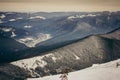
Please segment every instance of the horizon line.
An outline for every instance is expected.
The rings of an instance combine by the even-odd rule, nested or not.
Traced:
[[[31,13],[44,12],[48,13],[57,12],[119,12],[120,10],[106,10],[94,11],[18,11],[6,10],[0,10],[0,12],[14,12],[18,13],[16,12],[27,13]]]

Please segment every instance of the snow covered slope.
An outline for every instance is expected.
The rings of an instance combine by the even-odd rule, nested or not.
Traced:
[[[119,73],[120,75],[120,65],[118,67],[115,65],[120,64],[120,60],[120,59],[106,63],[102,64],[98,64],[94,65],[91,67],[81,70],[69,73],[68,76],[68,80],[119,80],[120,78]],[[60,75],[57,75],[53,76],[49,76],[41,78],[30,78],[26,80],[62,80],[58,77],[60,77]]]
[[[27,36],[23,38],[18,39],[17,41],[24,44],[28,47],[35,47],[35,45],[39,43],[47,40],[53,37],[49,34],[38,33],[40,34],[37,36]]]

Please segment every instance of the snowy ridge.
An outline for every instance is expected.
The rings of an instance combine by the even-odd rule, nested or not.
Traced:
[[[19,65],[19,67],[20,67],[23,68],[21,67],[29,69],[32,68],[34,69],[38,66],[43,67],[48,64],[47,63],[47,62],[44,61],[43,58],[46,57],[52,56],[52,54],[47,54],[49,55],[39,56],[41,57],[36,57],[28,59],[21,60],[10,63],[13,64],[17,66]]]
[[[19,67],[24,67],[25,64],[27,68],[33,68],[34,69],[39,65],[41,67],[45,67],[43,66],[47,65],[47,62],[44,61],[43,58],[52,56],[54,59],[54,55],[52,54],[47,54],[39,57],[35,57],[27,59],[17,61],[10,63],[15,65],[18,66],[19,64]],[[38,60],[38,64],[37,63]]]
[[[21,60],[10,63],[17,66],[19,65],[20,68],[23,68],[27,70],[31,73],[32,76],[36,76],[36,75],[40,77],[41,75],[36,72],[35,71],[36,68],[39,67],[44,68],[47,64],[47,62],[43,60],[43,58],[52,56],[52,57],[55,62],[55,58],[53,54],[46,54],[48,55],[39,56],[41,57],[36,57],[28,59]]]
[[[119,73],[120,75],[120,59],[106,63],[102,64],[98,64],[97,66],[94,66],[81,70],[69,73],[68,76],[68,80],[119,80],[120,78]],[[49,76],[41,78],[30,78],[26,80],[62,80],[58,77],[60,77],[60,75],[57,75],[53,76]],[[117,66],[115,65],[119,64],[119,66]]]

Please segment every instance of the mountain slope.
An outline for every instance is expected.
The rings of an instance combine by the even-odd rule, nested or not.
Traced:
[[[16,52],[20,50],[27,49],[27,47],[25,45],[18,42],[11,38],[0,35],[0,60],[1,58],[0,63],[6,61],[11,60],[11,57],[16,57],[14,56],[16,55],[11,53]],[[9,54],[8,55],[8,53],[9,53]]]
[[[108,38],[113,39],[120,40],[120,29],[119,28],[107,34],[104,34],[100,36]]]
[[[120,59],[118,60],[112,61],[107,63],[101,64],[96,64],[91,67],[81,70],[69,73],[68,76],[68,80],[119,80],[120,78],[119,73],[120,75],[120,66],[116,67],[116,64],[120,64]],[[60,77],[62,75],[56,75],[54,76],[50,76],[39,78],[30,78],[26,80],[61,80]]]
[[[116,29],[118,30],[114,30],[112,33],[101,35],[103,37],[116,40],[117,41],[113,42],[114,47],[113,45],[112,49],[114,54],[114,58],[119,58],[120,56],[120,29]]]
[[[91,36],[73,43],[61,48],[45,53],[43,53],[44,55],[36,57],[25,59],[9,63],[23,69],[26,69],[22,71],[28,71],[28,74],[21,76],[27,78],[28,76],[25,75],[29,75],[29,77],[35,77],[43,76],[53,74],[62,73],[63,70],[69,67],[70,71],[78,70],[91,66],[93,64],[106,62],[117,58],[113,56],[119,55],[120,54],[116,52],[118,51],[116,50],[113,51],[114,43],[115,45],[116,41],[119,43],[120,43],[120,41],[119,40],[111,39],[100,37],[101,35],[100,36],[96,35],[97,36]],[[0,66],[2,72],[7,71],[4,73],[8,74],[12,74],[11,73],[10,71],[14,69],[12,68],[8,68],[9,64],[7,64],[4,66]],[[13,71],[11,72],[14,73],[12,76],[13,76],[13,78],[15,73],[20,79],[21,75],[21,73],[17,73]],[[120,48],[118,47],[117,47],[118,49]],[[3,68],[4,67],[4,71]]]
[[[103,38],[95,36],[92,36],[87,38],[72,44],[66,46],[49,52],[45,53],[46,55],[36,57],[28,59],[26,59],[14,62],[11,64],[18,65],[21,67],[23,67],[25,66],[21,64],[24,63],[28,69],[32,68],[35,72],[41,76],[42,76],[50,74],[54,74],[61,73],[64,68],[68,68],[72,70],[73,72],[73,70],[77,70],[90,66],[95,63],[101,63],[109,61],[113,59],[113,55],[115,54],[111,53],[112,51],[112,47],[110,47],[114,45],[110,44],[114,42],[114,40]],[[77,65],[80,64],[82,65]]]

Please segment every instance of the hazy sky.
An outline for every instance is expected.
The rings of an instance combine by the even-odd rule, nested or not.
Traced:
[[[5,11],[23,11],[27,12],[32,11],[38,12],[39,11],[51,12],[56,11],[120,11],[120,0],[0,0],[0,10]]]

